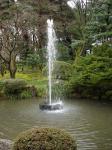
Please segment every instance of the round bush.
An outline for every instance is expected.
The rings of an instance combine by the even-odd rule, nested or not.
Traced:
[[[76,141],[67,133],[59,129],[47,128],[34,128],[32,129],[31,129],[19,135],[15,141],[13,148],[13,150],[74,150],[78,149],[76,147]]]
[[[4,91],[5,95],[16,95],[16,96],[20,94],[25,88],[27,84],[26,81],[25,81],[21,79],[7,79],[9,80],[5,80]]]

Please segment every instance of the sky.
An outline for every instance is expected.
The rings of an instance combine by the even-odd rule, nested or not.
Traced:
[[[73,9],[75,7],[75,3],[71,0],[69,0],[67,3],[69,6],[70,7]]]
[[[70,7],[73,9],[75,6],[75,2],[80,0],[69,0],[67,3],[69,6]],[[87,0],[82,0],[85,2]]]

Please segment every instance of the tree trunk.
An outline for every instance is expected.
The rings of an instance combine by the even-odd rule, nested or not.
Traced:
[[[10,78],[15,79],[16,71],[17,71],[16,62],[16,56],[13,56],[12,54],[11,59],[9,65]]]
[[[5,69],[4,70],[4,65],[2,64],[0,64],[0,68],[1,76],[4,77]]]
[[[15,78],[16,71],[9,70],[10,74],[10,78],[12,79],[16,79]]]

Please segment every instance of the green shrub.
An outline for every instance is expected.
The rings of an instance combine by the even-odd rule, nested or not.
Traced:
[[[54,68],[54,72],[53,72],[57,79],[58,78],[64,80],[66,80],[70,77],[72,73],[72,69],[73,69],[71,64],[63,61],[56,61],[56,62],[54,66],[55,70]]]
[[[109,98],[111,101],[112,99],[112,90],[108,91],[106,91],[105,96]]]
[[[3,94],[4,82],[2,81],[0,81],[0,96],[3,96]]]
[[[112,58],[112,45],[110,45],[106,43],[105,45],[105,43],[100,46],[94,47],[93,50],[93,54],[97,56],[103,57],[107,57]]]
[[[9,96],[13,96],[18,97],[21,93],[26,87],[27,83],[26,84],[25,80],[19,79],[7,79],[9,80],[5,80],[4,91],[5,95]]]
[[[59,97],[63,97],[65,90],[64,83],[66,83],[62,80],[59,80],[59,82],[58,80],[56,84],[55,82],[52,86],[52,95],[54,98]]]
[[[106,99],[110,100],[111,99],[111,95],[108,95],[111,93],[104,94],[108,91],[112,90],[112,60],[111,58],[91,56],[87,56],[85,57],[80,57],[80,58],[77,63],[78,64],[74,64],[74,68],[72,71],[72,76],[71,76],[69,81],[66,87],[67,87],[66,93],[69,95],[72,94],[76,93],[80,95],[80,97],[89,98],[94,98],[94,97],[98,99]]]
[[[32,96],[32,94],[28,91],[24,90],[20,95],[21,100],[22,99],[31,98]]]
[[[63,61],[57,61],[54,63],[54,67],[55,69],[53,71],[53,77],[57,79],[68,80],[68,79],[71,75],[72,73],[72,69],[73,69],[71,64]],[[43,74],[46,75],[47,75],[47,68],[46,66],[43,70]]]
[[[35,86],[28,86],[21,92],[20,97],[20,98],[24,99],[28,98],[37,97],[38,95],[37,90]]]
[[[37,90],[37,95],[38,97],[42,97],[46,96],[46,90],[48,87],[47,88],[48,82],[47,78],[43,78],[42,76],[37,79],[34,79],[33,81],[33,79],[29,82],[27,82],[31,84],[29,85],[35,86],[35,87]],[[42,77],[42,78],[41,79],[41,77]]]
[[[63,131],[58,129],[48,128],[34,128],[32,129],[27,131],[22,133],[22,134],[19,135],[15,141],[13,148],[13,150],[74,150],[78,149],[76,147],[76,141],[67,133]]]
[[[0,81],[0,93],[2,91],[4,86],[4,82],[2,81]]]

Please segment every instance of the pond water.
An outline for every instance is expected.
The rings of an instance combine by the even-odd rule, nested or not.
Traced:
[[[44,112],[39,109],[39,100],[38,100],[32,99],[34,100],[15,100],[17,101],[11,100],[0,100],[0,138],[13,139],[17,136],[20,132],[35,126],[44,127],[57,127],[63,129],[64,129],[71,134],[71,135],[76,137],[78,146],[78,150],[112,150],[112,105],[102,102],[79,100],[65,100],[64,103],[64,108],[62,111],[50,112]]]

